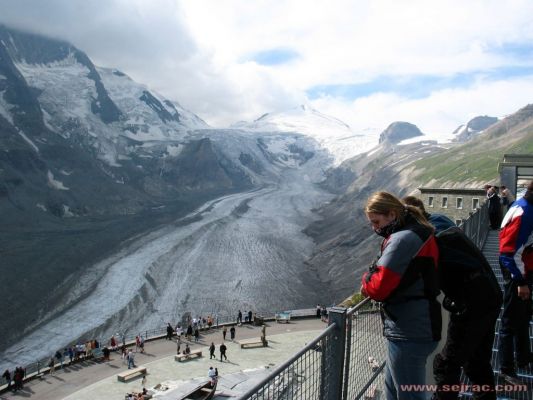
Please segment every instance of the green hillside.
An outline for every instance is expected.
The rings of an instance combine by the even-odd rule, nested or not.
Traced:
[[[425,158],[415,162],[417,174],[416,180],[423,183],[429,182],[433,185],[456,183],[462,184],[497,181],[499,177],[497,168],[505,153],[526,154],[533,154],[533,107],[528,106],[512,116],[501,121],[474,140],[462,145],[455,146],[436,155]]]

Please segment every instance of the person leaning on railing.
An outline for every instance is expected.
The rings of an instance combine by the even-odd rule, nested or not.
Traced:
[[[426,360],[435,349],[440,339],[442,322],[440,305],[436,299],[439,292],[437,281],[436,268],[438,257],[438,249],[433,233],[434,229],[416,207],[405,205],[395,196],[386,192],[377,192],[370,197],[366,205],[365,213],[375,233],[384,237],[379,256],[362,279],[361,294],[381,302],[384,332],[387,342],[387,358],[385,374],[385,392],[387,400],[427,399],[428,392],[421,390],[410,390],[404,385],[425,385]]]

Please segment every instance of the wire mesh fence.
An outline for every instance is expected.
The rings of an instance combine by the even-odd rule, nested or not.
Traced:
[[[383,392],[383,376],[381,372],[384,367],[386,354],[379,309],[369,298],[349,310],[335,307],[329,310],[330,325],[317,338],[241,397],[241,399],[261,400],[294,399],[313,400],[378,398],[379,391]]]
[[[380,392],[383,392],[383,376],[381,372],[385,366],[386,354],[386,344],[383,335],[381,317],[378,306],[368,298],[347,312],[347,332],[343,395],[343,399],[378,398]]]
[[[241,399],[283,400],[287,399],[318,400],[331,398],[332,384],[335,380],[331,366],[335,361],[336,354],[333,344],[334,337],[338,328],[336,324],[332,324],[316,338],[290,359],[277,368],[270,376],[243,395]]]

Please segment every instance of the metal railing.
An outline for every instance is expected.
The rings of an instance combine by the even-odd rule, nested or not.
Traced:
[[[386,352],[386,343],[384,339],[381,318],[378,307],[374,302],[367,298],[356,306],[347,311],[347,329],[343,394],[342,399],[359,399],[363,397],[376,398],[379,391],[383,392],[383,376],[381,372],[385,366]]]
[[[488,202],[484,202],[482,206],[472,213],[468,219],[462,221],[460,227],[463,231],[476,245],[480,249],[482,248],[485,242],[488,232],[489,225],[488,206]]]
[[[321,334],[255,386],[248,390],[240,399],[261,399],[278,400],[287,399],[317,400],[336,399],[359,399],[365,396],[374,395],[383,388],[381,372],[385,364],[385,343],[383,339],[381,318],[377,308],[370,299],[366,299],[351,309],[336,307],[329,309],[329,326]],[[370,358],[376,362],[369,362]]]

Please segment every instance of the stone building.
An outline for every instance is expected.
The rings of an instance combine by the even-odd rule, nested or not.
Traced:
[[[425,208],[428,213],[439,213],[445,215],[458,224],[464,219],[468,219],[469,215],[482,205],[486,199],[486,193],[484,189],[459,188],[424,188],[418,188],[421,193],[420,197],[423,201]]]

